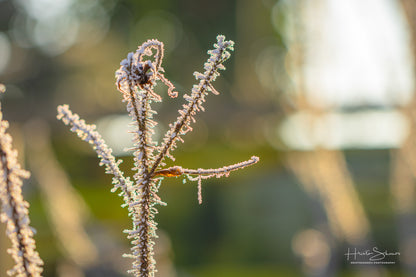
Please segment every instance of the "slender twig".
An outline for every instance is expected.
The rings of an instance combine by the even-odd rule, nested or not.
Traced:
[[[157,195],[157,188],[156,181],[151,179],[149,172],[149,163],[154,161],[155,142],[153,142],[152,137],[156,123],[152,118],[156,112],[151,109],[151,101],[160,102],[162,98],[153,91],[153,87],[157,78],[168,85],[170,97],[174,97],[177,95],[173,91],[173,86],[164,76],[161,72],[162,71],[161,64],[164,52],[163,43],[156,40],[149,40],[138,47],[136,53],[128,55],[127,59],[123,60],[120,68],[116,73],[117,81],[117,85],[125,100],[128,104],[127,109],[133,121],[135,128],[133,140],[135,152],[133,153],[134,157],[136,174],[134,175],[135,183],[136,199],[128,204],[137,207],[138,214],[132,215],[133,222],[133,226],[132,230],[125,230],[128,234],[128,238],[132,239],[132,254],[127,256],[134,258],[133,268],[130,272],[138,276],[150,276],[154,274],[155,268],[155,262],[153,258],[153,243],[152,238],[156,237],[156,223],[153,219],[156,212],[155,203],[164,204]],[[154,63],[149,60],[144,61],[143,56],[152,56],[152,49],[156,49],[154,56]]]
[[[179,110],[179,115],[176,121],[169,125],[170,128],[165,135],[162,146],[158,149],[159,153],[150,171],[151,176],[159,166],[166,155],[173,160],[175,159],[169,152],[176,147],[175,142],[177,140],[182,140],[180,135],[183,135],[192,130],[190,126],[191,121],[195,122],[194,116],[197,111],[204,110],[201,103],[205,102],[205,97],[209,90],[217,94],[219,93],[213,88],[212,83],[219,75],[218,70],[220,69],[224,70],[226,68],[221,64],[230,57],[230,53],[226,50],[233,50],[234,42],[232,41],[225,41],[225,37],[220,34],[217,38],[217,44],[214,44],[215,49],[208,51],[210,57],[204,65],[205,73],[194,72],[195,78],[200,80],[199,84],[193,87],[191,96],[187,95],[184,95],[185,100],[189,103],[183,105],[183,109]]]
[[[84,120],[80,119],[79,115],[71,111],[68,105],[61,105],[57,107],[58,113],[57,118],[63,121],[64,124],[71,126],[71,131],[75,133],[83,140],[92,145],[97,154],[100,159],[100,166],[104,165],[106,169],[106,173],[114,175],[113,180],[114,185],[113,192],[120,188],[124,197],[126,202],[131,202],[133,198],[131,190],[131,182],[129,178],[125,178],[119,167],[121,160],[116,160],[112,154],[112,150],[107,145],[99,133],[95,130],[97,126],[86,124]]]
[[[0,216],[1,222],[6,223],[6,234],[10,239],[12,243],[12,247],[8,251],[15,262],[15,266],[7,272],[9,276],[15,275],[19,277],[37,277],[41,276],[43,262],[40,258],[38,253],[35,249],[34,230],[29,225],[30,221],[28,213],[29,203],[23,199],[22,191],[23,179],[29,178],[30,172],[23,170],[17,160],[17,151],[12,149],[12,137],[6,131],[9,125],[7,121],[3,120],[1,110],[0,111],[0,174],[1,178],[0,183],[0,198],[2,205],[2,210]]]
[[[156,171],[153,176],[155,177],[159,176],[172,177],[177,177],[183,174],[192,175],[204,175],[220,177],[228,174],[233,171],[238,170],[243,168],[254,164],[258,162],[259,158],[256,156],[252,156],[249,160],[245,161],[235,164],[215,169],[189,169],[183,168],[179,166],[174,166],[169,168]]]
[[[179,166],[174,166],[169,168],[156,171],[153,176],[155,177],[159,176],[166,177],[177,177],[185,174],[189,180],[194,181],[198,181],[198,200],[199,204],[202,204],[202,179],[206,179],[214,177],[219,178],[223,176],[228,177],[231,172],[237,170],[242,169],[246,167],[255,164],[260,160],[257,156],[252,156],[249,160],[245,161],[235,164],[215,169],[201,169],[203,168],[195,169],[189,169],[183,168]],[[197,175],[196,177],[192,177],[191,175]]]

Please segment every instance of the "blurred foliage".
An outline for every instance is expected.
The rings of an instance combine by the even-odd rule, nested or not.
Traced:
[[[130,226],[126,209],[120,208],[121,199],[110,193],[111,177],[105,174],[89,146],[80,141],[55,119],[57,104],[67,103],[89,122],[96,122],[103,116],[125,114],[125,107],[114,85],[114,73],[122,59],[142,42],[153,37],[165,43],[166,55],[163,65],[167,76],[182,94],[189,91],[195,82],[192,73],[201,69],[207,57],[206,53],[220,32],[236,42],[236,53],[226,65],[227,69],[217,81],[215,85],[221,96],[208,96],[205,112],[198,115],[199,122],[175,152],[176,160],[167,164],[178,164],[185,167],[215,167],[244,160],[254,154],[262,158],[259,164],[220,180],[214,179],[203,181],[203,205],[198,205],[196,184],[176,179],[166,179],[160,191],[161,199],[168,203],[168,207],[159,207],[158,226],[167,234],[172,244],[171,254],[178,276],[257,276],[261,277],[290,276],[303,276],[301,261],[292,251],[292,239],[295,234],[306,228],[318,228],[322,222],[322,208],[302,190],[297,181],[285,169],[283,160],[286,152],[277,135],[277,122],[282,116],[281,104],[287,100],[283,92],[285,86],[271,88],[261,83],[262,77],[259,62],[269,60],[276,63],[282,80],[286,80],[283,57],[287,47],[283,39],[284,10],[272,13],[273,8],[279,1],[268,0],[258,1],[221,1],[165,0],[155,1],[133,0],[58,1],[62,6],[46,0],[15,1],[3,0],[0,4],[0,34],[7,38],[10,55],[0,54],[0,59],[7,59],[7,66],[0,70],[0,79],[7,87],[7,93],[1,98],[5,116],[17,129],[33,118],[42,118],[51,126],[52,142],[57,159],[68,175],[73,185],[85,199],[93,215],[86,227],[92,236],[100,230],[121,246],[118,256],[128,249],[128,241],[122,231]],[[395,215],[390,203],[390,194],[388,186],[389,159],[388,150],[371,151],[351,151],[346,154],[348,164],[357,184],[357,189],[372,226],[374,242],[380,249],[397,250]],[[57,276],[55,267],[63,258],[46,216],[35,179],[25,186],[27,200],[31,203],[30,213],[32,224],[37,230],[36,238],[39,251],[46,264],[45,276]],[[162,128],[176,118],[176,112],[182,103],[180,97],[176,100],[167,99],[161,89],[165,102],[156,105]],[[348,267],[343,259],[344,245],[336,245],[332,248],[338,256],[339,272],[336,276],[354,276],[355,269]],[[68,16],[68,24],[61,22],[63,27],[54,29],[50,25],[57,24],[47,6],[55,7]],[[60,41],[41,42],[42,31],[58,36]],[[399,263],[385,268],[390,276],[400,276]],[[132,165],[132,158],[125,155],[122,167],[128,173]],[[71,34],[75,37],[66,45],[62,46],[65,41]],[[53,29],[44,31],[45,24]],[[78,28],[71,30],[69,23]]]

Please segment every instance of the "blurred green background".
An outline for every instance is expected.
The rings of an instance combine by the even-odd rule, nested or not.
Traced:
[[[286,142],[279,126],[293,113],[318,107],[320,112],[392,109],[399,111],[412,100],[413,86],[403,88],[392,81],[387,89],[381,84],[379,89],[390,93],[387,98],[398,99],[398,90],[411,90],[402,102],[375,103],[366,100],[366,85],[358,82],[359,103],[319,105],[312,100],[294,97],[321,88],[314,84],[311,56],[318,60],[331,60],[332,51],[317,56],[309,43],[322,38],[330,30],[309,28],[308,20],[321,19],[337,1],[215,0],[208,1],[76,0],[0,0],[0,80],[8,89],[1,99],[4,116],[11,124],[10,130],[24,168],[32,171],[32,177],[24,186],[25,197],[30,203],[31,224],[36,230],[37,249],[45,262],[44,276],[125,276],[130,261],[120,256],[129,251],[129,241],[121,231],[130,227],[127,210],[120,207],[121,198],[111,192],[111,177],[104,174],[93,151],[56,119],[56,105],[67,104],[89,123],[94,123],[118,156],[123,159],[122,169],[131,174],[132,157],[122,149],[129,146],[125,107],[115,86],[114,74],[121,60],[147,39],[156,38],[165,43],[164,74],[176,86],[180,96],[176,99],[168,99],[164,85],[158,84],[157,91],[165,100],[155,105],[158,124],[155,138],[159,138],[175,118],[184,93],[188,93],[195,82],[192,72],[201,71],[218,33],[236,42],[235,51],[214,86],[222,94],[209,96],[205,105],[206,111],[197,115],[194,131],[184,137],[185,142],[174,151],[176,162],[168,161],[167,166],[178,165],[190,168],[215,168],[245,160],[254,155],[260,156],[260,163],[232,174],[228,178],[203,180],[203,204],[197,205],[197,184],[177,178],[165,179],[160,190],[160,196],[169,206],[159,208],[157,219],[160,237],[156,242],[158,276],[174,277],[239,276],[415,276],[416,236],[414,204],[399,210],[391,185],[393,154],[402,148],[401,142],[372,146],[370,142],[358,146],[345,144],[329,148],[342,154],[347,166],[338,165],[353,181],[360,207],[366,221],[356,228],[363,231],[358,239],[337,233],[331,220],[331,203],[338,203],[337,194],[327,202],[325,193],[310,193],[301,178],[287,161],[292,153],[318,153],[326,144],[303,148]],[[395,264],[368,266],[350,265],[344,256],[348,248],[371,249],[375,246],[389,252],[400,252],[401,256],[392,258]],[[11,267],[11,260],[6,253],[7,238],[0,238],[0,277]],[[382,4],[400,16],[398,21],[406,22],[400,1],[386,1]],[[403,23],[407,40],[397,42],[408,47],[408,60],[412,61],[410,41],[412,24]],[[67,248],[84,240],[92,245],[79,245],[79,253]],[[398,123],[386,124],[387,133],[395,133]],[[365,4],[361,11],[371,22],[369,4]],[[408,83],[413,84],[412,66],[408,71]],[[334,217],[343,222],[341,207]],[[328,167],[320,179],[333,171]],[[405,195],[414,198],[414,188]],[[67,229],[72,223],[82,229]],[[336,71],[329,79],[338,80]]]

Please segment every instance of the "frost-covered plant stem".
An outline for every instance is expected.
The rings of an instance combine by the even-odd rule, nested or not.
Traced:
[[[245,161],[235,164],[215,169],[201,169],[203,168],[195,169],[189,169],[183,168],[179,166],[175,166],[165,169],[160,170],[155,172],[153,176],[177,177],[185,174],[189,180],[194,181],[198,181],[198,201],[200,205],[202,202],[201,183],[202,179],[208,179],[214,177],[219,178],[223,176],[227,176],[233,171],[238,170],[243,168],[255,164],[260,160],[257,156],[252,156],[249,160]],[[196,175],[198,177],[192,177],[192,175]]]
[[[30,175],[28,171],[23,170],[17,160],[17,151],[12,149],[12,137],[6,133],[9,123],[2,119],[2,114],[0,110],[0,172],[1,176],[0,187],[0,198],[2,205],[2,210],[0,216],[1,222],[6,223],[6,234],[10,239],[12,243],[12,247],[8,251],[15,262],[15,266],[7,272],[9,276],[28,277],[36,277],[41,276],[43,262],[40,258],[38,253],[35,249],[35,242],[33,238],[34,233],[33,229],[29,226],[30,221],[28,213],[29,203],[23,199],[22,190],[23,179],[27,179]]]
[[[191,130],[190,124],[195,121],[194,115],[199,111],[205,110],[202,105],[208,93],[219,94],[213,87],[212,83],[219,74],[218,69],[225,69],[222,63],[230,57],[229,50],[233,50],[233,41],[225,41],[225,36],[218,36],[214,50],[208,51],[210,57],[204,66],[205,72],[201,73],[195,72],[194,74],[199,83],[193,87],[191,95],[183,95],[187,103],[183,105],[175,122],[170,124],[161,146],[157,147],[152,137],[156,123],[153,119],[155,112],[150,105],[154,102],[159,102],[163,99],[153,90],[157,80],[161,81],[167,85],[169,97],[177,97],[172,84],[163,74],[164,70],[161,66],[164,52],[163,43],[153,39],[141,44],[135,53],[129,53],[121,63],[121,67],[116,72],[116,86],[123,96],[123,101],[127,103],[127,111],[132,119],[134,128],[133,135],[134,176],[134,183],[124,177],[119,168],[120,161],[116,162],[110,150],[101,137],[95,130],[95,126],[86,124],[78,115],[72,113],[67,105],[58,106],[58,119],[71,126],[71,130],[84,140],[90,143],[96,151],[101,160],[100,165],[105,165],[108,173],[113,175],[114,191],[120,188],[125,204],[128,208],[133,225],[131,230],[125,230],[132,242],[131,253],[126,256],[134,259],[130,273],[137,277],[153,277],[156,271],[153,249],[157,226],[154,218],[157,213],[156,205],[167,205],[159,199],[157,194],[163,177],[170,177],[184,175],[191,180],[198,181],[198,199],[201,204],[201,180],[213,177],[229,176],[230,172],[257,163],[260,159],[254,156],[247,161],[217,169],[184,169],[179,166],[163,169],[158,169],[165,165],[163,161],[166,156],[174,160],[170,152],[175,148],[177,140],[183,141],[181,137]],[[144,59],[145,56],[153,57],[153,61]]]
[[[62,120],[64,124],[71,126],[71,131],[76,133],[81,139],[91,144],[100,159],[100,166],[105,166],[106,172],[108,174],[112,174],[114,187],[111,191],[115,191],[120,188],[121,192],[120,195],[123,196],[125,202],[129,203],[133,201],[132,191],[131,187],[132,183],[129,178],[125,178],[118,165],[123,161],[119,160],[117,162],[115,158],[112,154],[112,151],[106,144],[99,133],[95,131],[96,127],[95,125],[86,124],[84,120],[80,119],[79,115],[72,113],[68,105],[62,105],[58,107],[58,119]]]
[[[205,97],[208,93],[210,91],[217,95],[219,94],[212,85],[213,82],[219,74],[218,70],[220,69],[224,70],[225,68],[222,63],[230,57],[230,52],[227,50],[233,50],[234,42],[232,41],[226,41],[224,36],[219,35],[217,38],[217,44],[214,45],[216,49],[208,51],[210,57],[204,65],[205,70],[204,74],[197,72],[194,73],[195,78],[200,80],[198,85],[193,86],[191,96],[185,94],[184,97],[188,104],[184,104],[182,110],[179,110],[179,115],[176,121],[169,125],[170,128],[164,138],[164,142],[160,148],[157,158],[150,171],[152,175],[161,163],[165,156],[167,156],[174,160],[169,151],[174,149],[176,140],[182,140],[180,136],[185,134],[193,129],[190,126],[191,121],[195,122],[194,116],[197,111],[205,111],[202,105],[205,101]]]

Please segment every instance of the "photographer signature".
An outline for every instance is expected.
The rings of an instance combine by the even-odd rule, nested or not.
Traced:
[[[369,261],[379,261],[383,260],[388,256],[395,256],[400,255],[400,252],[388,252],[387,250],[383,251],[380,251],[377,247],[373,247],[372,250],[370,250],[358,251],[355,247],[353,251],[349,248],[348,249],[347,253],[343,254],[347,257],[347,261],[351,259],[356,260],[357,258],[362,256],[367,257]]]

